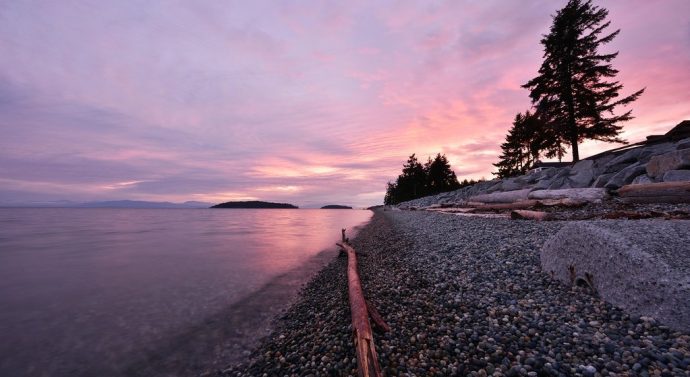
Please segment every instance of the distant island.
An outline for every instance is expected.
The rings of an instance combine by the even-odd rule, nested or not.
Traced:
[[[258,209],[296,209],[300,207],[294,205],[285,203],[276,203],[261,201],[232,201],[215,205],[209,208],[235,208]]]
[[[349,206],[339,205],[326,205],[320,208],[323,209],[351,209],[353,208]]]

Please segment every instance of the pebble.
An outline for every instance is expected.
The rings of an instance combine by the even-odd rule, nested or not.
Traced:
[[[562,226],[561,222],[538,222],[464,217],[420,211],[377,212],[372,220],[352,241],[356,250],[363,252],[358,262],[365,296],[374,304],[392,329],[389,333],[374,332],[374,338],[384,375],[530,376],[681,375],[690,375],[690,334],[671,331],[650,317],[634,317],[604,302],[588,290],[563,286],[540,271],[539,250],[544,241]],[[276,323],[275,335],[268,337],[243,364],[231,366],[222,373],[226,376],[306,376],[357,375],[347,294],[346,258],[335,258],[303,288],[300,298]]]

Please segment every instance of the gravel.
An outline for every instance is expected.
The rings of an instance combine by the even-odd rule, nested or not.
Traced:
[[[675,332],[659,324],[652,318],[631,316],[603,301],[584,288],[569,288],[549,278],[539,268],[539,249],[546,239],[560,229],[562,222],[540,222],[468,217],[417,211],[378,212],[352,243],[360,254],[359,267],[365,294],[376,306],[392,329],[388,334],[375,333],[375,343],[385,375],[558,376],[640,375],[690,376],[690,337],[687,333]],[[326,267],[304,288],[298,301],[276,324],[276,330],[248,357],[249,361],[218,373],[227,376],[289,376],[356,375],[356,362],[352,344],[346,280],[346,258],[339,257]]]

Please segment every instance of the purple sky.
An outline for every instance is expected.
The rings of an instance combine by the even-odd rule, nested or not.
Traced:
[[[0,202],[122,199],[166,201],[198,200],[214,202],[245,199],[287,201],[304,207],[333,203],[361,206],[382,203],[386,182],[395,178],[407,156],[415,151],[422,158],[440,151],[447,154],[459,178],[488,178],[514,114],[530,107],[528,92],[519,86],[535,75],[541,60],[540,35],[548,31],[552,15],[565,1],[542,0],[436,1],[297,1],[0,1]],[[624,137],[636,142],[649,134],[664,132],[690,114],[690,0],[603,0],[594,2],[609,9],[612,26],[623,31],[605,51],[621,51],[614,64],[628,93],[646,86],[648,91],[633,106],[636,118],[627,124]],[[616,146],[589,142],[580,149],[583,156]]]

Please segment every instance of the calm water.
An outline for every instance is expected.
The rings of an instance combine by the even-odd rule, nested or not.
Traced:
[[[270,317],[288,303],[299,287],[316,269],[335,255],[331,245],[340,238],[340,228],[350,229],[367,221],[372,212],[354,210],[135,209],[0,209],[0,376],[192,375],[204,370],[211,370],[237,358],[253,344],[252,339],[265,334]]]

